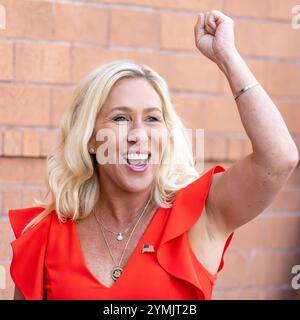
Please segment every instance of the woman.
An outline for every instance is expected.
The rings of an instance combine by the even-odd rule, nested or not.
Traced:
[[[263,88],[258,84],[235,47],[233,20],[219,11],[214,10],[200,14],[195,26],[195,43],[200,52],[217,64],[227,78],[233,93],[242,122],[251,141],[253,152],[226,170],[220,166],[215,166],[201,176],[196,171],[183,125],[173,108],[165,81],[154,71],[145,65],[137,65],[129,61],[115,61],[93,71],[77,89],[72,106],[66,114],[62,123],[62,135],[60,144],[54,154],[48,157],[48,180],[53,202],[38,207],[10,210],[9,216],[16,238],[12,243],[13,255],[11,274],[16,286],[14,299],[210,299],[217,276],[224,264],[223,257],[236,229],[251,220],[267,207],[288,179],[298,162],[298,151],[278,110]]]

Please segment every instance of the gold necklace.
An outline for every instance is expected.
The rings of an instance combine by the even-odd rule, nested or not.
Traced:
[[[112,269],[111,276],[114,281],[115,281],[119,278],[123,271],[123,268],[121,267],[121,263],[123,259],[124,254],[131,239],[134,231],[136,228],[139,222],[143,216],[149,204],[152,197],[152,192],[140,216],[132,230],[130,235],[127,241],[124,249],[121,256],[119,263],[116,263],[116,262],[113,256],[110,248],[104,233],[103,228],[101,223],[98,219],[96,214],[94,215],[98,224],[100,225],[100,228],[102,232],[103,237],[107,246],[111,257],[115,265],[116,266]]]

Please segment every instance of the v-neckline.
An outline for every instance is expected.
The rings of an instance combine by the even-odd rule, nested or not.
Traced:
[[[162,207],[158,207],[152,217],[138,243],[134,249],[132,253],[128,259],[118,280],[115,281],[112,286],[108,287],[103,284],[92,272],[88,267],[85,260],[79,237],[77,231],[75,223],[72,219],[71,221],[72,229],[76,244],[79,255],[79,258],[81,266],[84,270],[87,275],[99,286],[101,287],[101,289],[111,290],[118,286],[124,281],[126,281],[122,279],[125,278],[127,274],[131,264],[138,252],[137,251],[141,244],[145,239],[153,225],[156,217],[157,217],[158,213]]]

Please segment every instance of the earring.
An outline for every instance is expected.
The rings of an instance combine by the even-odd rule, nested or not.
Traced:
[[[91,147],[90,146],[89,151],[91,154],[95,154],[96,153],[95,148]]]

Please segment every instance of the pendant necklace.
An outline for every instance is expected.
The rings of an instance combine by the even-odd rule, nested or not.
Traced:
[[[152,192],[140,216],[132,230],[129,237],[127,241],[124,249],[121,256],[119,263],[116,262],[113,256],[110,248],[104,233],[103,227],[101,221],[99,221],[97,216],[95,213],[94,215],[98,224],[100,225],[100,228],[107,247],[109,251],[111,257],[115,265],[112,270],[111,272],[111,276],[114,281],[115,281],[119,278],[123,271],[123,268],[121,267],[121,263],[123,259],[124,254],[132,237],[133,233],[144,214],[145,213],[148,206],[152,197]]]

